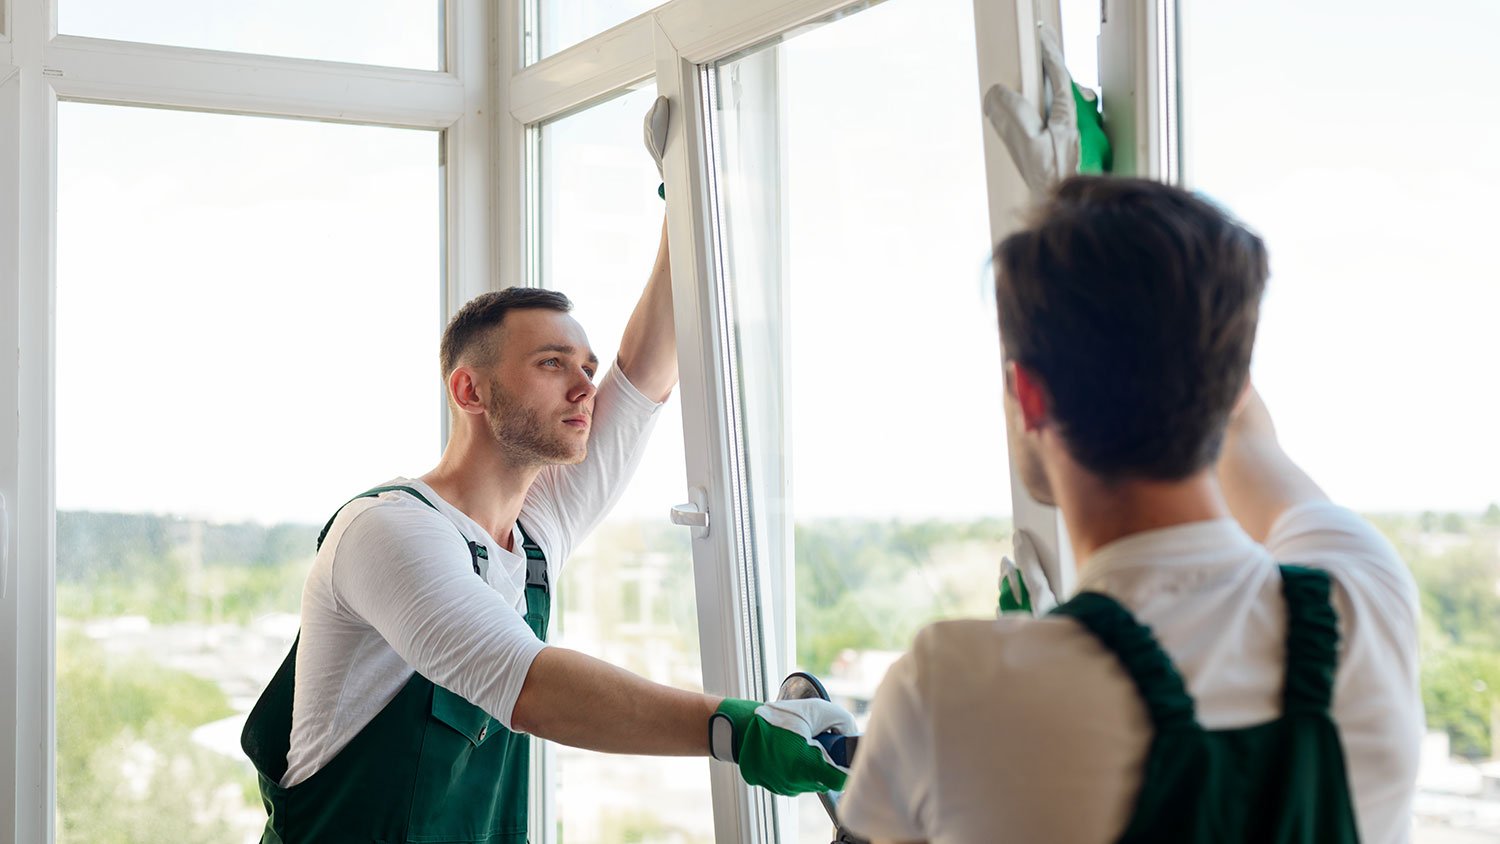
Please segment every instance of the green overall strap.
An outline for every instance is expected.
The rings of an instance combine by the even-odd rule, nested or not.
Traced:
[[[543,551],[531,538],[528,532],[518,522],[517,527],[521,533],[522,546],[527,560],[526,595],[526,621],[539,639],[546,641],[550,610],[550,586],[547,562]]]
[[[1341,738],[1331,712],[1340,638],[1337,615],[1332,600],[1332,580],[1325,570],[1282,564],[1283,592],[1288,608],[1287,665],[1283,695],[1284,714],[1279,722],[1285,733],[1277,781],[1269,784],[1257,803],[1278,807],[1275,826],[1263,840],[1279,842],[1316,842],[1323,844],[1357,844],[1359,837]]]
[[[1156,730],[1197,729],[1194,702],[1188,694],[1181,677],[1148,628],[1141,624],[1117,601],[1101,593],[1083,592],[1052,610],[1052,614],[1071,617],[1083,625],[1103,645],[1114,653],[1140,693]]]
[[[1101,593],[1083,592],[1052,610],[1053,614],[1067,616],[1082,624],[1105,649],[1113,653],[1137,690],[1152,722],[1153,737],[1142,772],[1142,788],[1136,799],[1132,817],[1118,844],[1145,844],[1159,842],[1215,842],[1232,840],[1216,837],[1218,820],[1191,809],[1193,787],[1214,774],[1213,759],[1201,727],[1196,721],[1195,704],[1187,692],[1182,678],[1151,632],[1114,599]]]
[[[1288,605],[1287,668],[1283,696],[1284,712],[1289,713],[1329,713],[1331,706],[1340,635],[1336,615],[1331,602],[1331,580],[1325,572],[1300,566],[1282,565],[1283,593]]]
[[[372,488],[352,498],[343,505],[332,515],[318,535],[315,548],[320,549],[335,520],[344,507],[356,500],[368,497],[377,497],[385,492],[404,491],[441,514],[441,510],[417,490],[412,487],[404,485],[389,485]],[[475,574],[481,574],[480,559],[488,560],[487,548],[471,540],[460,532],[470,551],[473,570]]]
[[[1139,691],[1154,728],[1131,818],[1117,842],[1128,844],[1169,841],[1226,844],[1353,844],[1358,841],[1340,737],[1330,714],[1339,635],[1328,576],[1324,572],[1293,566],[1282,566],[1283,589],[1288,611],[1286,671],[1281,716],[1273,721],[1234,729],[1206,731],[1195,720],[1194,704],[1180,675],[1149,630],[1116,601],[1098,593],[1083,593],[1052,611],[1076,619],[1117,659]]]

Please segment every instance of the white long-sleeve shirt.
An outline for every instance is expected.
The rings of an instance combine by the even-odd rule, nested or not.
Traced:
[[[911,650],[890,669],[876,695],[840,812],[845,827],[875,840],[956,842],[1105,842],[1117,840],[1132,812],[1153,730],[1143,702],[1116,658],[1070,617],[1007,617],[996,620],[940,622],[921,631]],[[1200,724],[1213,731],[1267,722],[1281,716],[1287,612],[1277,561],[1328,571],[1341,638],[1331,713],[1341,736],[1361,840],[1375,844],[1406,842],[1424,719],[1418,683],[1418,599],[1414,580],[1393,549],[1367,522],[1345,509],[1323,502],[1294,507],[1278,520],[1262,548],[1229,519],[1195,523],[1128,536],[1100,549],[1082,569],[1079,589],[1106,593],[1122,604],[1153,633],[1184,679]]]
[[[580,465],[546,467],[526,495],[510,552],[483,528],[418,480],[398,477],[383,484],[411,486],[436,506],[436,510],[402,491],[352,501],[339,512],[313,564],[303,592],[290,747],[284,787],[301,783],[334,758],[402,689],[414,671],[469,700],[510,728],[513,708],[533,659],[547,645],[536,638],[524,621],[526,564],[520,530],[538,544],[547,556],[550,583],[555,585],[570,551],[609,511],[635,471],[660,405],[645,398],[615,366],[599,383],[587,458]],[[466,539],[486,547],[489,560],[480,560],[482,578],[475,576]]]

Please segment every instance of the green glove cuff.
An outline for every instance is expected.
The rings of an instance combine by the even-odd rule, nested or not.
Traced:
[[[664,182],[659,184],[658,191],[658,196],[665,201]]]
[[[759,702],[741,699],[725,698],[710,719],[710,750],[713,757],[722,761],[739,762],[740,750],[749,727],[755,718],[755,710],[760,706]]]
[[[1029,591],[1023,579],[1017,573],[1015,579],[1019,584],[1019,596],[1012,591],[1012,577],[1002,577],[998,605],[998,610],[1001,615],[1016,613],[1032,614],[1032,607]]]
[[[1102,123],[1102,116],[1097,98],[1085,97],[1079,86],[1073,82],[1073,96],[1076,109],[1080,151],[1078,173],[1099,175],[1112,171],[1112,148]]]

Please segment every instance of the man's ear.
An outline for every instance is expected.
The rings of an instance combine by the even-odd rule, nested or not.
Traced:
[[[1006,366],[1006,388],[1019,407],[1025,431],[1032,432],[1041,429],[1046,423],[1049,413],[1049,401],[1044,384],[1038,375],[1021,364],[1011,361]]]
[[[486,410],[486,401],[480,390],[475,371],[467,366],[458,366],[448,377],[448,386],[450,398],[460,413],[483,414]]]

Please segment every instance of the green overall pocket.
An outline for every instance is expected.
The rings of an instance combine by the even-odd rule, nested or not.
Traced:
[[[421,741],[407,841],[414,844],[524,844],[527,837],[527,769],[529,761],[529,737],[512,733],[479,707],[444,687],[433,685],[430,715]]]

